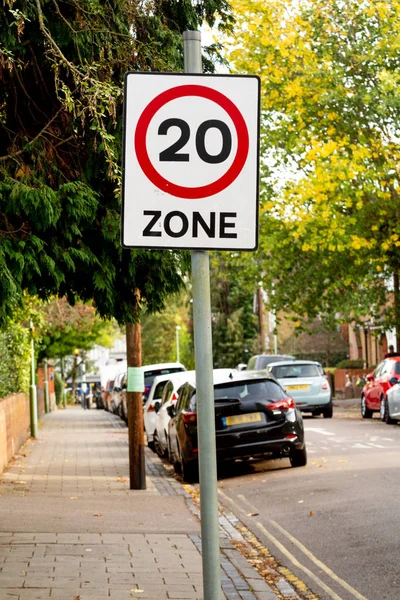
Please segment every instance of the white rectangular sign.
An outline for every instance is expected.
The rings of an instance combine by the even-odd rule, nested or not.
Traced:
[[[122,242],[124,247],[256,250],[258,240],[259,107],[260,79],[255,76],[139,73],[126,73],[125,82]]]

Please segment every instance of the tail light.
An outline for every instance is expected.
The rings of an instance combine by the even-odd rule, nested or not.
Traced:
[[[154,403],[150,403],[150,404],[147,410],[149,412],[155,412],[155,408],[153,404]]]
[[[151,386],[145,386],[143,394],[147,397],[148,394]]]
[[[182,412],[182,419],[185,424],[192,424],[197,422],[197,413],[195,412]]]
[[[267,405],[266,408],[273,410],[285,410],[294,409],[295,407],[295,403],[293,398],[289,397],[287,398]]]
[[[324,391],[329,389],[328,383],[327,382],[323,382],[321,387],[322,391],[323,389]]]
[[[171,404],[173,405],[177,402],[178,398],[177,394],[175,393],[173,393],[171,399]]]

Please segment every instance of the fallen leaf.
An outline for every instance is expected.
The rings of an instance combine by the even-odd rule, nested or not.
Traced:
[[[80,600],[80,596],[77,596],[73,599],[76,600]]]
[[[73,496],[69,498],[72,500],[76,500],[79,498],[77,496]]]
[[[26,481],[23,481],[19,480],[21,481],[16,481],[15,484],[19,484],[22,485],[26,484]]]
[[[97,517],[101,517],[104,516],[100,513],[94,513],[93,516]]]
[[[310,511],[309,514],[309,516],[313,516],[313,511]]]
[[[258,516],[260,514],[258,513],[249,513],[246,515],[250,517],[254,516]]]
[[[304,500],[300,500],[300,501],[297,502],[299,503],[304,503]]]
[[[127,480],[127,479],[123,477],[120,477],[115,481],[120,482],[126,482]]]
[[[93,550],[91,549],[86,549],[86,552],[90,552]]]

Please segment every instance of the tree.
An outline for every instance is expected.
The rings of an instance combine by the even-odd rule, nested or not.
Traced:
[[[250,263],[248,254],[214,252],[211,258],[211,288],[213,347],[213,362],[215,368],[233,368],[240,363],[247,363],[249,358],[255,351],[258,345],[257,339],[258,335],[257,319],[253,312],[253,298],[256,291],[258,278],[255,263]]]
[[[96,313],[93,306],[79,302],[72,306],[64,299],[55,299],[41,307],[42,319],[40,349],[38,353],[39,360],[45,357],[52,358],[63,358],[73,354],[76,349],[86,351],[90,350],[96,344],[110,347],[119,331],[115,323],[101,319]]]
[[[178,331],[179,340],[180,360],[188,370],[194,368],[194,352],[192,336],[192,325],[191,306],[187,292],[181,292],[180,294],[170,297],[168,303],[163,311],[157,314],[144,314],[142,318],[142,344],[143,360],[144,364],[149,364],[167,362],[173,362],[177,360],[177,351],[176,342],[177,332],[176,328],[181,327]]]
[[[333,0],[312,0],[305,2],[237,0],[233,3],[241,35],[236,37],[229,56],[236,70],[260,74],[262,79],[262,121],[263,181],[260,254],[264,261],[264,285],[271,291],[270,298],[275,307],[313,318],[320,313],[327,318],[358,319],[373,316],[387,326],[395,324],[400,337],[399,280],[400,257],[399,188],[399,65],[398,25],[400,20],[400,4],[395,0],[384,2],[367,1],[361,4],[354,0],[344,3]],[[389,280],[393,280],[394,304],[388,303]]]
[[[93,302],[100,315],[115,318],[121,323],[138,317],[136,289],[140,290],[141,302],[151,311],[161,308],[167,294],[174,292],[182,285],[182,275],[188,268],[187,254],[170,251],[123,250],[120,245],[119,229],[121,169],[122,91],[123,73],[128,70],[181,71],[183,66],[181,31],[188,27],[197,28],[202,22],[213,24],[217,15],[222,16],[221,26],[229,24],[228,3],[224,0],[205,0],[201,3],[172,1],[136,3],[125,0],[104,3],[99,0],[21,0],[17,8],[13,0],[5,0],[0,9],[0,77],[3,99],[0,109],[1,130],[0,135],[0,264],[2,279],[0,291],[0,319],[4,321],[21,299],[23,289],[46,300],[52,293],[67,297],[72,305],[77,298]],[[210,48],[206,65],[212,69],[211,60],[217,50],[216,46]]]

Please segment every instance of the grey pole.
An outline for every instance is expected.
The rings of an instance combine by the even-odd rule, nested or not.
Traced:
[[[44,360],[44,387],[45,407],[45,413],[48,413],[50,409],[49,406],[50,406],[49,399],[49,393],[48,372],[48,360],[46,357]]]
[[[30,324],[31,338],[31,374],[30,397],[30,408],[31,430],[31,436],[35,438],[37,437],[38,420],[37,409],[37,394],[35,380],[35,356],[34,341],[33,332],[34,328],[31,320]]]
[[[181,328],[178,324],[176,327],[176,361],[179,362],[180,362],[180,347],[179,332],[181,329]]]
[[[214,405],[211,318],[209,258],[207,251],[191,251],[192,269],[193,307],[196,383],[198,430],[201,518],[203,580],[204,600],[221,600],[219,528],[215,429],[215,409]],[[201,34],[197,31],[187,31],[183,33],[184,49],[184,63],[185,73],[202,73],[201,42]]]

